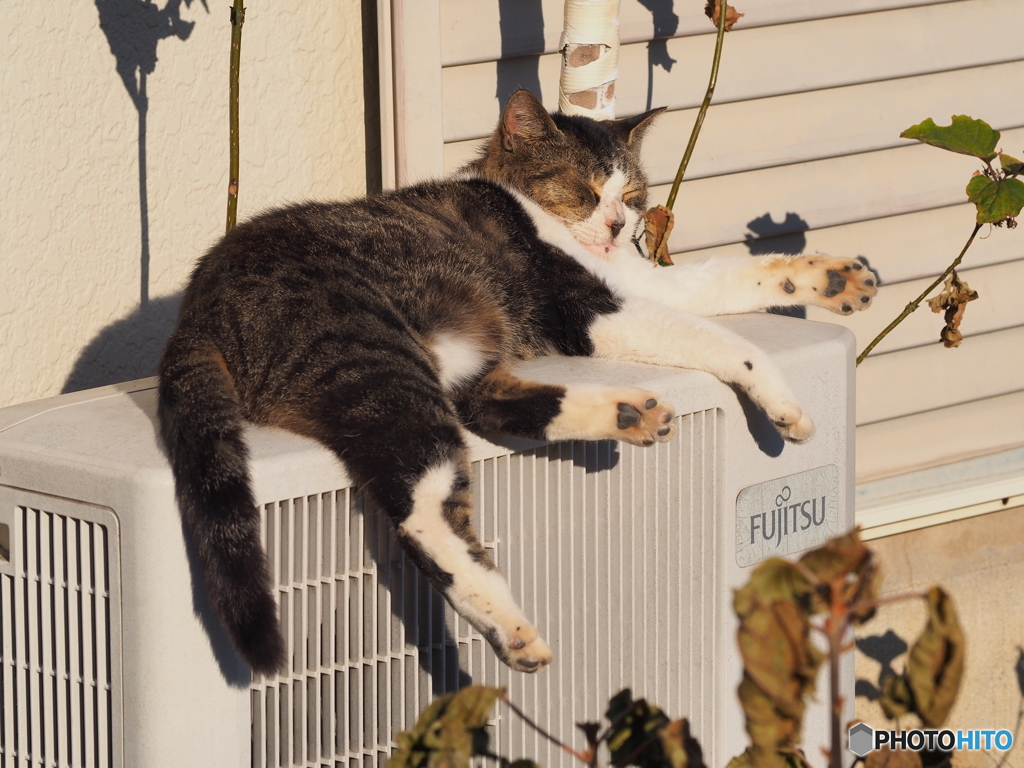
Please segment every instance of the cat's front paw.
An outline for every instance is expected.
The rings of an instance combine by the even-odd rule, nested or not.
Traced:
[[[527,623],[522,623],[510,632],[495,631],[488,634],[488,639],[503,662],[516,671],[531,673],[538,671],[553,661],[553,653],[534,627]]]
[[[674,415],[674,408],[668,403],[660,400],[652,393],[638,390],[636,396],[630,398],[629,402],[617,402],[617,439],[639,446],[650,446],[657,442],[665,442],[671,439],[674,429],[672,422]]]
[[[509,666],[517,671],[531,673],[536,672],[553,662],[553,653],[543,639],[539,636],[521,648],[510,651],[507,662]]]
[[[780,287],[785,293],[794,295],[805,303],[823,307],[839,314],[847,315],[870,306],[872,298],[877,294],[877,275],[857,259],[842,259],[823,256],[810,256],[791,259],[788,268],[779,270]]]
[[[806,442],[814,436],[814,423],[806,413],[797,409],[799,416],[789,415],[785,417],[772,419],[771,414],[768,415],[780,435],[791,442]]]
[[[586,385],[567,386],[561,405],[561,411],[547,428],[545,435],[549,440],[565,440],[572,439],[595,440],[614,439],[640,446],[649,446],[670,440],[675,429],[672,420],[675,414],[673,406],[652,392],[633,388]]]
[[[794,403],[788,403],[781,408],[765,412],[782,437],[788,441],[799,444],[807,441],[814,435],[815,429],[814,423],[807,413]]]

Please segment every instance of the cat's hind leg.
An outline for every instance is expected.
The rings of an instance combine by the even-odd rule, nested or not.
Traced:
[[[454,402],[464,423],[475,430],[553,441],[614,439],[645,447],[669,440],[674,430],[672,406],[653,392],[636,388],[595,385],[548,385],[522,380],[502,365],[497,365],[485,375],[455,392]]]
[[[506,581],[478,539],[471,524],[472,506],[467,458],[458,421],[439,388],[411,371],[404,378],[367,371],[356,381],[337,388],[330,397],[322,399],[318,409],[319,439],[337,454],[359,485],[365,487],[388,515],[401,545],[414,563],[457,612],[486,637],[499,657],[514,670],[534,672],[553,661],[550,649],[518,605]],[[367,388],[366,379],[390,383]]]

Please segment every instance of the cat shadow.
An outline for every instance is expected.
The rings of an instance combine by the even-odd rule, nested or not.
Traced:
[[[730,384],[737,397],[746,421],[748,430],[759,450],[773,458],[778,457],[784,451],[785,441],[764,411],[757,407],[742,389],[736,385]]]
[[[67,393],[155,375],[164,346],[175,326],[181,294],[177,293],[155,299],[141,305],[129,315],[106,326],[82,349],[64,382],[61,392]]]

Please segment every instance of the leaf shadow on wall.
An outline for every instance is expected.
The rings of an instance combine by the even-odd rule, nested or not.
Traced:
[[[888,678],[896,676],[896,672],[892,665],[895,659],[906,653],[909,649],[908,643],[890,628],[882,635],[874,635],[860,638],[856,640],[856,649],[867,657],[879,663],[880,667],[877,683],[861,678],[856,680],[855,687],[855,695],[873,702],[878,700],[881,696],[882,688]]]
[[[185,42],[191,34],[195,23],[180,19],[181,3],[188,7],[196,0],[168,0],[163,10],[149,0],[95,0],[99,16],[99,24],[106,37],[115,61],[115,70],[121,79],[138,114],[138,148],[140,231],[140,304],[146,305],[149,300],[150,251],[149,246],[149,216],[147,182],[147,121],[149,102],[147,79],[156,69],[158,42],[171,36]],[[208,13],[209,9],[206,0],[199,0]]]

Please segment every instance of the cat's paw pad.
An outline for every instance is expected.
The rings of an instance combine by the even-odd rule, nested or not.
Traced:
[[[573,439],[594,440],[614,439],[640,446],[648,446],[669,440],[674,432],[674,408],[654,393],[634,388],[585,385],[568,386],[558,415],[549,425],[545,434],[549,440],[569,440]]]
[[[511,668],[521,672],[532,673],[538,671],[553,661],[553,654],[551,650],[535,629],[528,625],[518,628],[508,639],[504,656],[504,660]]]
[[[808,414],[795,404],[791,404],[783,409],[768,414],[773,424],[783,438],[797,444],[806,442],[814,435],[815,426]]]
[[[673,418],[675,409],[669,404],[661,400],[653,393],[638,391],[638,396],[631,397],[629,402],[618,402],[617,407],[617,426],[619,433],[616,438],[635,445],[649,446],[670,440],[674,432]]]
[[[790,263],[790,268],[782,271],[788,273],[781,276],[781,289],[790,295],[799,292],[800,298],[811,304],[823,307],[839,314],[847,315],[870,306],[872,298],[877,294],[878,279],[873,271],[856,259],[841,259],[822,256],[796,257]]]

